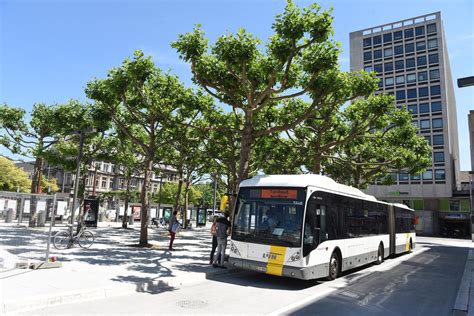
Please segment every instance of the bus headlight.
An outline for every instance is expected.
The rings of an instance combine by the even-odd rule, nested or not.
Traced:
[[[230,251],[239,256],[241,256],[240,252],[239,251],[235,245],[231,242],[230,243]]]
[[[300,251],[298,251],[292,255],[288,260],[288,262],[293,262],[299,260],[301,257]]]

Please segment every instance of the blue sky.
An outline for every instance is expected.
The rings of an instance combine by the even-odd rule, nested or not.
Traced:
[[[0,0],[0,101],[29,110],[35,102],[61,103],[71,99],[85,100],[84,87],[89,80],[95,77],[104,77],[109,69],[118,65],[137,48],[152,56],[158,66],[179,76],[187,85],[191,85],[189,66],[178,59],[178,55],[170,46],[170,42],[176,39],[178,34],[190,31],[196,23],[200,23],[211,41],[223,33],[234,32],[242,27],[265,41],[272,33],[271,26],[276,14],[283,10],[286,0],[170,0],[166,1],[136,0],[58,0],[52,1],[18,0]],[[404,0],[394,1],[372,0],[334,0],[317,2],[324,8],[334,7],[335,40],[341,42],[343,49],[340,59],[342,69],[349,70],[349,32],[429,13],[441,11],[445,29],[453,79],[474,75],[474,0]],[[455,86],[460,152],[461,170],[470,170],[469,143],[467,116],[469,110],[474,109],[474,87],[460,89]],[[308,5],[313,1],[295,1],[300,6]],[[9,155],[1,147],[2,154]]]

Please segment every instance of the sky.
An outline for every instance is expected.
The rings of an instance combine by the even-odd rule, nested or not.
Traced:
[[[266,42],[272,32],[271,26],[276,14],[282,12],[287,1],[281,0],[115,0],[57,0],[51,1],[29,0],[0,0],[0,102],[30,110],[34,103],[62,103],[72,99],[87,101],[84,91],[87,82],[94,78],[104,78],[110,69],[120,65],[124,59],[133,55],[133,51],[139,49],[152,57],[158,67],[176,74],[187,86],[192,86],[190,67],[179,59],[177,53],[170,45],[180,34],[191,31],[194,25],[200,23],[211,43],[219,36],[243,28]],[[355,31],[434,12],[440,11],[444,25],[453,79],[474,75],[474,1],[470,0],[335,0],[316,2],[324,8],[333,7],[335,33],[333,39],[341,43],[343,51],[339,57],[342,70],[349,71],[349,33]],[[474,87],[459,89],[454,81],[456,100],[461,170],[470,170],[469,141],[467,114],[474,109]],[[307,6],[315,1],[294,1],[299,6]],[[0,148],[0,154],[11,156],[4,148]]]

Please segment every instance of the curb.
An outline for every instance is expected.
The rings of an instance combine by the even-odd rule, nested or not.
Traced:
[[[474,273],[474,249],[470,249],[466,262],[463,275],[461,281],[460,287],[459,287],[455,303],[453,308],[452,315],[457,316],[468,315],[469,310],[470,311],[469,315],[474,315],[474,301],[472,302],[469,301],[471,290],[471,288],[474,288],[474,279],[472,274]]]
[[[85,289],[78,291],[64,292],[58,295],[47,295],[39,297],[37,296],[33,298],[25,300],[18,300],[7,302],[2,302],[0,306],[0,314],[25,312],[42,308],[59,305],[109,298],[136,293],[141,293],[150,291],[165,290],[169,288],[182,286],[205,280],[210,275],[218,275],[228,273],[236,273],[236,269],[229,268],[226,270],[218,270],[205,273],[201,273],[192,277],[187,276],[179,277],[169,277],[165,279],[151,281],[138,283],[122,284],[117,286],[113,286],[91,289]]]

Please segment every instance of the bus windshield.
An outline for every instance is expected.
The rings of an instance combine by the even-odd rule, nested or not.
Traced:
[[[303,188],[266,188],[244,187],[239,190],[235,212],[233,220],[232,238],[236,240],[264,244],[279,245],[289,247],[300,247],[303,215],[306,190]]]

